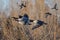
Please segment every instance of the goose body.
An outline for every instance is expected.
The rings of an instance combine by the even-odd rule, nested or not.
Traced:
[[[31,21],[33,20],[30,20],[28,15],[26,14],[22,15],[24,16],[19,16],[19,18],[12,17],[19,23],[25,25],[31,25],[30,22]]]
[[[34,28],[33,26],[32,30],[41,26],[44,24],[46,24],[44,25],[48,24],[40,20],[35,20],[34,23]]]

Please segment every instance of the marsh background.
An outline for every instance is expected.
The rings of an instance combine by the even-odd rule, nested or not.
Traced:
[[[60,0],[0,0],[0,40],[60,40]],[[18,23],[13,19],[10,17],[18,17],[18,15],[24,15],[24,13],[27,13],[30,18],[31,19],[38,20],[38,19],[42,20],[47,23],[48,23],[48,25],[44,25],[40,27],[33,30],[32,31],[32,27],[34,27],[33,23],[32,25],[21,25]],[[23,7],[21,10],[19,6],[22,2],[26,2],[26,7]],[[57,11],[53,9],[50,9],[54,7],[55,3],[57,3],[57,6],[58,10]],[[47,17],[46,19],[45,17],[46,15],[45,14],[46,12],[50,12],[52,15]],[[17,5],[17,3],[18,3],[18,4]]]

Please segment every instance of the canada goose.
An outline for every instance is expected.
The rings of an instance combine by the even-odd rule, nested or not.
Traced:
[[[20,8],[21,10],[24,6],[25,7],[27,6],[22,3],[20,6],[19,4]]]
[[[57,2],[52,9],[58,10],[57,7]]]
[[[34,27],[32,29],[33,31],[36,27],[37,28],[43,25],[43,24],[47,25],[48,24],[43,21],[39,20],[37,20],[32,21],[34,22]]]
[[[52,14],[48,12],[44,14],[47,16],[45,16],[46,18],[50,15],[51,17]]]
[[[29,25],[32,25],[29,23],[34,21],[32,20],[30,20],[28,15],[26,14],[22,15],[24,16],[19,16],[19,18],[11,17],[14,18],[18,23],[26,25],[28,24]]]

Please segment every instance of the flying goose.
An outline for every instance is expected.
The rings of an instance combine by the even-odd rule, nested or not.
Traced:
[[[47,16],[45,16],[46,18],[50,15],[51,17],[52,14],[48,12],[44,14]]]
[[[55,3],[54,7],[52,9],[58,10],[57,7],[57,3]]]
[[[22,3],[20,6],[19,4],[20,8],[21,10],[24,6],[25,7],[27,6]]]
[[[34,27],[32,29],[33,31],[36,27],[37,28],[43,25],[43,24],[47,25],[48,24],[43,21],[39,20],[37,20],[32,21],[34,22]]]
[[[32,20],[30,20],[28,15],[25,13],[23,16],[19,16],[19,18],[11,17],[14,18],[18,23],[26,25],[32,25],[29,23],[34,21]]]

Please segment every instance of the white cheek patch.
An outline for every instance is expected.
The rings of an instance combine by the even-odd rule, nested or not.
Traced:
[[[21,22],[17,22],[22,25],[25,23]]]
[[[17,20],[22,21],[21,17],[20,19]]]
[[[19,18],[18,21],[19,24],[23,25],[24,23],[22,20],[22,18]]]
[[[35,24],[33,25],[37,25],[37,20],[36,20],[32,22]]]
[[[34,20],[36,21],[32,21],[35,23],[37,23],[37,20]]]

